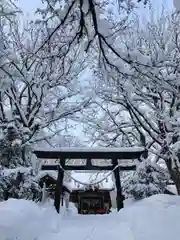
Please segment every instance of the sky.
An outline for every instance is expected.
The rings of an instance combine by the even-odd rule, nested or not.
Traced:
[[[41,0],[18,0],[18,4],[21,8],[23,10],[24,14],[27,18],[33,18],[34,12],[38,7],[42,6]],[[158,10],[163,4],[166,8],[171,9],[173,8],[173,0],[151,0],[153,7],[154,8]],[[140,9],[140,13],[144,16],[147,14],[147,10],[143,7]]]
[[[25,17],[30,18],[28,17],[32,18],[31,17],[33,18],[34,13],[37,8],[41,6],[42,6],[41,0],[17,0],[18,3],[16,4],[19,5],[22,10],[24,13]]]

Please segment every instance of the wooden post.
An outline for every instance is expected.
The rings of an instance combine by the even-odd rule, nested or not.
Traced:
[[[59,166],[58,167],[58,176],[56,184],[55,197],[54,201],[54,205],[56,209],[56,210],[59,214],[60,211],[60,207],[61,197],[63,194],[63,184],[64,172],[62,168],[61,167],[62,165],[63,168],[65,164],[65,159],[61,159],[60,161],[61,165],[61,166]]]
[[[117,211],[118,211],[124,207],[123,200],[124,202],[124,197],[122,193],[121,183],[120,179],[119,168],[117,168],[114,170],[114,174],[116,186],[117,194],[116,199],[117,207]],[[118,160],[116,159],[112,159],[113,166],[116,167],[118,164]]]

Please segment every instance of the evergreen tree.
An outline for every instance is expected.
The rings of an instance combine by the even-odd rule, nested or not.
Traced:
[[[129,180],[126,181],[126,184],[124,181],[123,187],[126,198],[130,197],[136,199],[134,200],[138,200],[157,194],[164,193],[165,189],[166,186],[169,179],[169,176],[165,169],[161,168],[159,165],[148,160],[145,160],[137,166],[137,170],[136,171]]]

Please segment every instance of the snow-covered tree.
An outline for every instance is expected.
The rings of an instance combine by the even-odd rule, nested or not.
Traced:
[[[138,200],[157,194],[164,193],[165,189],[166,186],[169,179],[169,175],[167,171],[159,166],[158,164],[150,162],[149,160],[144,160],[143,162],[139,164],[136,171],[131,177],[125,179],[127,180],[123,182],[123,188],[125,195],[126,198],[135,198],[133,199]]]
[[[16,14],[20,12],[20,11],[16,5],[12,1],[8,0],[1,0],[0,3],[0,19],[3,20],[1,19],[5,20],[4,19],[8,21],[9,21],[13,20],[11,19],[14,18]]]
[[[16,181],[20,174],[17,168],[22,167],[32,167],[32,158],[31,151],[34,143],[38,146],[38,142],[43,142],[51,143],[52,138],[59,135],[68,128],[69,124],[68,120],[73,120],[77,112],[82,112],[85,107],[90,103],[90,98],[84,96],[83,87],[79,81],[79,74],[84,69],[83,58],[79,58],[79,51],[78,47],[66,52],[60,48],[58,36],[55,36],[45,47],[41,44],[49,33],[50,29],[40,25],[36,24],[29,25],[27,29],[21,32],[18,27],[18,23],[15,21],[8,35],[2,39],[3,44],[5,49],[8,49],[8,54],[4,54],[4,58],[0,68],[0,78],[1,82],[0,99],[0,128],[1,132],[0,147],[0,163],[3,170],[12,169],[18,174],[11,174],[6,177],[2,176],[2,184],[1,189],[2,193],[6,192],[6,196],[22,198],[32,198],[34,190],[39,197],[41,193],[33,179],[34,175],[25,175],[20,184],[14,186],[11,182]],[[63,140],[55,138],[54,141],[57,146],[57,142]]]
[[[136,144],[141,143],[149,149],[149,153],[154,157],[157,162],[163,159],[172,179],[175,183],[179,194],[180,194],[179,129],[179,53],[179,14],[172,15],[163,11],[159,19],[153,18],[142,27],[137,19],[134,19],[133,24],[127,28],[125,33],[119,36],[117,43],[120,42],[117,46],[120,56],[118,57],[111,53],[110,55],[113,60],[114,65],[106,65],[106,69],[101,67],[96,74],[96,84],[97,102],[98,110],[90,109],[88,111],[86,125],[88,122],[92,130],[94,140],[104,145],[121,146],[123,141],[130,146]]]
[[[29,150],[29,145],[24,144],[23,146],[22,141],[22,136],[20,136],[18,129],[14,126],[13,125],[9,125],[4,131],[1,136],[0,143],[0,165],[7,168],[15,168],[20,166],[29,167],[27,166],[32,166],[30,148]]]
[[[102,59],[102,63],[107,63],[113,65],[112,59],[108,58],[108,52],[112,52],[119,57],[119,53],[117,52],[113,43],[115,39],[119,32],[124,32],[124,31],[131,20],[131,14],[137,6],[137,4],[142,4],[146,5],[150,1],[146,1],[121,0],[117,1],[95,0],[69,0],[71,1],[57,0],[53,1],[49,0],[42,0],[43,8],[37,10],[38,13],[41,14],[41,18],[38,20],[47,25],[51,25],[53,21],[56,23],[49,35],[44,42],[43,45],[46,45],[49,40],[54,37],[54,34],[61,33],[59,40],[66,35],[66,46],[69,48],[73,48],[75,44],[81,45],[82,50],[87,52],[89,49],[91,53],[95,51],[98,56],[97,59]]]
[[[31,160],[28,149],[27,150],[26,145],[22,146],[22,141],[17,129],[11,125],[4,132],[1,137],[0,142],[0,200],[6,200],[11,197],[14,198],[20,198],[34,200],[41,200],[41,190],[38,184],[34,180],[35,175],[33,170]]]
[[[0,68],[1,89],[0,94],[0,119],[1,127],[6,127],[12,121],[19,130],[24,144],[26,142],[32,143],[52,138],[54,136],[59,134],[68,127],[69,122],[78,112],[82,112],[85,107],[90,103],[90,97],[85,97],[85,92],[79,78],[81,73],[84,69],[84,58],[80,56],[78,46],[70,50],[66,49],[66,43],[62,49],[61,41],[59,41],[59,35],[55,35],[46,45],[42,46],[44,40],[51,30],[43,25],[35,24],[28,26],[28,29],[21,32],[18,28],[18,23],[16,23],[8,36],[3,42],[6,48],[11,50],[12,54],[6,57],[4,63]]]

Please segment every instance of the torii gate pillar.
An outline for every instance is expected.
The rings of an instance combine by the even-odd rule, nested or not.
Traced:
[[[121,181],[120,178],[119,168],[118,167],[114,170],[114,174],[116,187],[117,194],[116,197],[117,211],[118,211],[124,207],[123,200],[124,202],[124,197],[122,193]],[[112,161],[114,168],[117,166],[118,166],[118,160],[116,159],[112,159]]]
[[[58,175],[56,185],[55,194],[54,205],[56,209],[56,210],[59,214],[60,211],[60,208],[61,198],[63,195],[63,184],[64,172],[62,168],[61,168],[59,164],[57,171],[58,169]],[[64,167],[65,165],[65,159],[61,159],[61,166]]]

